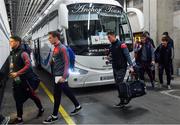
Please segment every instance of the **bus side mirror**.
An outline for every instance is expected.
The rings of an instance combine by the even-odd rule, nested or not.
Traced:
[[[66,5],[64,4],[60,4],[58,13],[59,17],[59,27],[60,25],[59,29],[63,28],[68,29],[68,10]]]
[[[135,13],[137,16],[140,27],[140,30],[143,30],[145,26],[144,17],[144,15],[142,11],[136,8],[127,8],[127,14],[133,12],[131,13]]]

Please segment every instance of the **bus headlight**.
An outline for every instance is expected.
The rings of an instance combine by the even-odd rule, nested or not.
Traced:
[[[75,75],[80,75],[87,74],[89,72],[87,71],[76,67],[73,69],[69,69],[69,73]]]

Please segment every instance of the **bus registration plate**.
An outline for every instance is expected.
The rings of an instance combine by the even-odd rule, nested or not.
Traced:
[[[100,80],[110,80],[115,78],[112,76],[102,76],[101,75]]]

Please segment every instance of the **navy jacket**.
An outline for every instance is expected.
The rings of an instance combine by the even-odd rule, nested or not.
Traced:
[[[159,52],[159,62],[157,62],[161,65],[169,66],[171,64],[172,60],[173,56],[172,58],[173,54],[172,56],[173,50],[174,49],[170,46],[167,46],[166,48],[161,45],[157,48]]]
[[[138,53],[138,55],[137,59],[139,63],[143,62],[147,62],[150,63],[150,62],[155,60],[154,53],[154,48],[151,42],[151,40],[150,42],[148,38],[146,42],[147,43],[142,44],[142,48],[135,49],[134,51],[137,53]]]
[[[110,51],[112,58],[112,65],[113,69],[116,69],[127,68],[127,61],[131,67],[133,64],[130,57],[129,51],[126,44],[122,42],[117,39],[115,43],[112,43],[110,47]]]

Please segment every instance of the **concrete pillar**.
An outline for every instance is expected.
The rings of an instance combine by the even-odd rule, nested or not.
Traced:
[[[145,30],[149,31],[151,36],[152,37],[156,44],[159,44],[155,42],[158,42],[159,42],[160,39],[163,32],[168,31],[171,35],[173,32],[173,0],[144,0],[143,3],[143,11],[145,19]]]
[[[158,38],[160,38],[163,32],[167,31],[167,33],[168,31],[171,37],[173,33],[173,17],[174,17],[173,13],[174,7],[173,9],[174,5],[173,7],[174,0],[157,0],[158,4],[157,9],[158,14],[157,12],[157,31],[158,35],[157,33]]]
[[[157,1],[159,0],[144,0],[143,3],[143,10],[145,21],[145,26],[144,30],[148,31],[155,42],[157,38]]]

